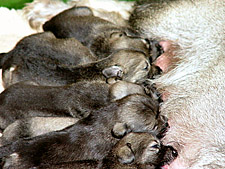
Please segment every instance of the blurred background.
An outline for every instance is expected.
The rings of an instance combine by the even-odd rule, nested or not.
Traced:
[[[10,9],[20,9],[24,7],[26,3],[32,2],[34,0],[0,0],[0,7],[6,7]],[[133,0],[119,0],[122,1],[135,1]],[[63,0],[62,1],[66,2],[69,0]]]

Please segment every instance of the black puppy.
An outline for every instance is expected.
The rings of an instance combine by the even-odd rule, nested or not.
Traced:
[[[163,145],[153,134],[149,133],[143,133],[129,133],[118,142],[112,149],[104,159],[100,161],[94,160],[85,160],[56,163],[48,165],[46,164],[37,167],[39,168],[52,169],[59,168],[63,168],[72,169],[74,168],[97,169],[151,169],[160,168],[160,167],[170,163],[177,157],[177,151],[172,147]]]
[[[4,87],[7,87],[13,83],[23,80],[32,80],[32,75],[37,76],[49,76],[52,74],[48,72],[48,66],[58,64],[63,64],[69,66],[73,66],[90,62],[95,61],[97,58],[91,53],[89,49],[82,45],[80,42],[73,38],[62,39],[58,39],[50,32],[41,33],[28,36],[19,41],[14,49],[7,53],[2,54],[0,60],[0,66],[3,70],[3,83]],[[29,78],[29,71],[34,72],[37,71],[36,74],[31,74]],[[28,71],[27,73],[24,72]]]
[[[6,87],[17,82],[26,81],[32,81],[40,85],[55,86],[64,85],[86,80],[92,81],[93,80],[105,80],[105,78],[116,77],[127,81],[134,82],[147,77],[151,67],[148,60],[145,58],[145,54],[141,52],[129,49],[116,51],[106,58],[101,60],[75,66],[72,62],[70,66],[66,63],[65,63],[54,58],[47,57],[41,57],[37,55],[34,51],[34,58],[32,55],[26,56],[22,55],[18,55],[17,52],[22,52],[24,50],[19,48],[21,41],[14,49],[6,55],[11,56],[4,63],[2,67],[3,69],[3,78],[4,86]],[[25,48],[35,48],[33,47],[25,46]],[[47,48],[44,52],[48,52]]]
[[[148,51],[147,42],[142,38],[136,32],[130,28],[126,27],[121,27],[103,19],[98,17],[94,16],[91,10],[87,7],[74,7],[60,13],[48,21],[42,26],[45,31],[50,31],[54,33],[56,37],[61,38],[68,38],[73,37],[80,41],[84,45],[88,47],[98,58],[102,58],[106,57],[116,50],[124,48],[130,48],[141,51],[148,55]]]
[[[88,116],[91,111],[96,110],[102,107],[109,105],[111,101],[117,100],[134,93],[145,94],[144,88],[139,85],[123,81],[119,81],[115,84],[109,85],[104,82],[100,81],[94,81],[90,82],[84,81],[86,82],[80,82],[65,86],[51,87],[53,86],[37,86],[29,84],[23,83],[18,83],[9,87],[0,94],[0,129],[5,129],[8,125],[12,123],[16,120],[21,119],[40,116],[43,117],[70,117],[77,118],[81,119]],[[24,124],[20,125],[16,124],[16,129],[22,133],[28,133],[30,127]],[[30,124],[29,119],[26,123]],[[12,132],[11,135],[15,135]]]
[[[19,140],[9,145],[4,146],[0,148],[0,158],[5,157],[13,153],[12,159],[6,160],[5,166],[20,168],[27,168],[37,166],[41,164],[51,164],[56,162],[67,162],[77,160],[85,160],[89,159],[96,160],[102,160],[108,153],[118,140],[111,135],[111,131],[115,124],[122,123],[126,126],[127,132],[139,132],[143,131],[148,132],[153,132],[157,134],[165,127],[165,123],[159,115],[157,102],[148,96],[137,94],[133,94],[116,101],[103,108],[96,111],[92,111],[89,116],[79,121],[72,126],[60,131],[52,132],[39,136],[31,138]]]

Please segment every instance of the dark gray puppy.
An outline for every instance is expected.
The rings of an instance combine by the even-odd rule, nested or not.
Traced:
[[[11,64],[17,64],[21,62],[27,58],[31,58],[33,59],[38,58],[40,57],[44,59],[55,60],[60,63],[63,64],[72,65],[76,65],[89,62],[96,60],[95,56],[91,54],[90,50],[84,46],[77,40],[74,38],[59,39],[55,37],[53,33],[49,32],[43,32],[41,33],[33,34],[25,37],[18,42],[14,48],[10,52],[6,53],[2,53],[1,58],[1,66],[8,63],[10,61]]]
[[[58,168],[62,168],[73,169],[71,168],[100,169],[151,169],[160,168],[160,167],[170,163],[177,157],[177,151],[172,147],[163,145],[153,134],[149,133],[132,133],[134,132],[128,134],[124,137],[116,144],[105,158],[101,161],[88,160],[78,161],[74,161],[62,163],[57,163],[49,165],[43,165],[37,168],[53,169]]]
[[[25,80],[31,80],[32,75],[28,76],[29,72],[25,73],[27,71],[37,71],[36,73],[37,75],[33,74],[35,76],[49,76],[52,74],[47,71],[49,66],[55,64],[62,64],[70,66],[73,65],[73,66],[89,62],[96,61],[96,56],[92,55],[88,48],[82,45],[80,42],[73,38],[62,39],[58,39],[50,32],[41,33],[28,36],[19,41],[14,49],[7,53],[1,55],[1,62],[0,66],[3,70],[3,83],[4,87],[8,87],[9,85],[18,81]],[[24,73],[20,72],[24,70]]]
[[[93,82],[79,82],[71,85],[58,87],[40,86],[36,86],[28,84],[20,83],[11,86],[0,94],[0,112],[1,130],[5,129],[1,139],[3,144],[14,141],[18,138],[35,136],[47,131],[59,130],[59,127],[71,125],[71,118],[75,118],[81,119],[88,116],[91,111],[96,110],[104,106],[107,106],[111,101],[115,101],[128,95],[137,93],[140,94],[145,94],[144,88],[140,85],[123,81],[119,81],[111,85],[106,84],[105,82],[97,81]],[[126,131],[122,128],[117,135],[123,135]]]
[[[16,120],[24,118],[41,116],[42,117],[69,117],[82,118],[87,117],[90,111],[98,109],[109,104],[109,86],[104,82],[82,82],[80,83],[76,83],[71,85],[54,87],[50,86],[36,86],[28,84],[20,83],[11,86],[5,90],[0,94],[0,128],[3,130],[10,124]]]
[[[112,147],[119,141],[111,135],[111,131],[116,123],[124,123],[130,132],[151,132],[158,134],[167,122],[163,121],[161,117],[158,114],[158,105],[156,101],[146,95],[134,94],[125,97],[112,103],[107,106],[96,111],[92,111],[88,117],[80,120],[72,126],[60,131],[52,132],[36,137],[25,139],[21,139],[9,145],[4,146],[0,148],[0,158],[8,156],[13,153],[15,155],[9,156],[13,159],[6,160],[5,167],[26,168],[37,166],[41,164],[51,164],[56,162],[67,162],[77,160],[101,160],[108,154]]]
[[[13,52],[18,50],[17,49],[18,44],[15,49],[9,53],[10,57],[3,65],[3,81],[6,87],[17,82],[26,81],[32,81],[40,85],[55,86],[64,85],[86,80],[92,81],[93,80],[105,80],[105,78],[116,77],[127,81],[134,82],[147,77],[149,73],[151,67],[148,60],[146,58],[144,53],[134,50],[129,49],[116,51],[106,58],[98,61],[93,62],[75,66],[71,62],[71,66],[65,63],[54,58],[36,57],[29,57],[23,55],[22,54],[20,58],[16,53],[14,56]],[[22,52],[20,48],[17,52]],[[30,46],[24,46],[26,48]],[[48,52],[47,48],[45,52]]]
[[[98,58],[102,58],[106,57],[111,54],[115,50],[126,48],[130,48],[142,51],[148,54],[149,48],[146,46],[147,42],[142,38],[140,38],[136,32],[130,28],[126,27],[121,27],[101,18],[94,16],[91,10],[87,7],[74,7],[60,13],[48,21],[42,26],[45,31],[50,31],[54,33],[56,37],[61,38],[66,38],[73,37],[79,40],[83,44],[89,48]]]

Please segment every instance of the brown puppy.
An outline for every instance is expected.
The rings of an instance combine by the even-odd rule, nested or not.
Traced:
[[[69,1],[66,3],[62,1],[55,1],[50,0],[44,1],[40,0],[36,0],[31,3],[27,3],[23,11],[27,20],[28,20],[31,27],[35,29],[40,29],[45,22],[50,19],[54,16],[61,12],[74,6],[85,6],[90,7],[93,12],[95,16],[98,16],[116,24],[122,25],[126,25],[127,24],[127,20],[129,16],[129,11],[132,7],[130,6],[134,3],[130,1],[123,1],[125,2],[110,0],[106,1],[92,0],[81,1],[73,0]],[[105,9],[103,8],[109,7],[110,5],[110,8]]]
[[[105,80],[104,76],[107,78],[115,77],[116,78],[122,79],[122,80],[134,83],[139,81],[144,80],[149,76],[151,66],[148,60],[148,59],[145,58],[145,54],[142,52],[130,49],[121,49],[123,50],[116,51],[113,53],[108,57],[98,61],[73,67],[66,67],[59,65],[56,70],[61,71],[61,72],[66,74],[67,76],[74,77],[73,82],[76,82],[84,80],[94,80],[92,79],[101,80]]]
[[[10,124],[16,120],[25,118],[41,116],[42,117],[67,117],[82,118],[87,117],[90,111],[98,109],[109,104],[109,100],[108,96],[109,92],[109,85],[104,82],[86,82],[76,83],[71,85],[54,87],[50,86],[37,86],[29,84],[19,83],[11,86],[5,90],[0,94],[0,128],[3,130]]]
[[[103,164],[102,168],[105,168],[110,167],[111,169],[116,168],[123,168],[125,169],[131,167],[135,169],[138,168],[154,168],[158,167],[163,166],[172,162],[177,156],[177,151],[170,146],[166,146],[162,145],[160,141],[153,134],[149,133],[143,133],[139,132],[141,133],[130,133],[128,134],[124,137],[113,147],[112,151],[108,156],[107,158],[103,160]]]
[[[116,101],[101,109],[92,112],[88,117],[78,121],[77,123],[72,126],[60,131],[52,132],[32,138],[19,140],[9,145],[4,146],[0,148],[0,158],[15,153],[19,156],[11,161],[6,162],[6,166],[20,168],[25,168],[37,166],[41,164],[51,164],[56,162],[67,162],[77,160],[85,160],[89,159],[98,160],[102,160],[116,143],[117,139],[111,136],[111,130],[116,123],[123,123],[127,126],[127,130],[131,132],[142,132],[140,131],[153,132],[158,134],[165,125],[166,124],[158,114],[158,105],[154,100],[147,96],[138,94],[133,94]]]

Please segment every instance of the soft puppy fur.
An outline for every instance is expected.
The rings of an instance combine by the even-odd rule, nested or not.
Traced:
[[[57,38],[69,38],[73,37],[80,41],[84,45],[88,47],[99,59],[106,57],[112,53],[113,51],[125,48],[129,48],[142,51],[147,55],[149,55],[149,51],[147,47],[147,42],[142,38],[138,34],[135,30],[133,30],[128,26],[124,26],[122,27],[109,21],[103,19],[98,17],[94,16],[92,10],[86,7],[73,7],[58,14],[44,24],[43,27],[44,31],[52,31]]]
[[[19,42],[18,43],[13,50],[3,55],[1,59],[3,72],[3,78],[4,86],[7,87],[12,84],[23,81],[31,81],[40,85],[55,86],[64,85],[86,80],[107,80],[104,78],[116,77],[131,82],[135,82],[142,79],[147,78],[151,68],[148,57],[142,51],[131,49],[125,49],[117,50],[107,57],[96,61],[90,61],[94,60],[92,55],[88,51],[88,50],[74,39],[54,41],[50,38],[49,46],[46,49],[45,43],[42,43],[42,36],[46,37],[46,33],[40,33],[42,34],[37,34],[26,37]],[[71,41],[76,44],[72,47],[72,42],[68,45],[64,44]],[[52,33],[47,33],[47,39],[49,39],[48,35]],[[65,46],[60,46],[61,41],[64,45]],[[84,51],[80,50],[84,47]],[[58,48],[58,46],[62,47]]]
[[[18,83],[9,87],[0,94],[0,126],[1,130],[5,129],[8,125],[19,119],[23,120],[23,119],[34,117],[65,117],[76,118],[81,119],[87,117],[91,111],[97,110],[105,106],[107,106],[112,102],[120,99],[128,95],[137,93],[145,95],[145,89],[140,85],[135,84],[124,81],[119,81],[111,85],[107,84],[102,81],[94,81],[90,82],[87,81],[75,83],[70,85],[54,87],[46,86],[38,86],[26,83]],[[23,125],[19,125],[15,124],[18,131],[21,127],[22,132],[24,128]],[[148,96],[155,100],[157,105],[157,98],[155,98],[151,96]],[[24,120],[27,124],[31,120]],[[153,88],[152,94],[154,94],[155,92]],[[30,127],[25,127],[26,129]]]
[[[38,167],[43,168],[49,168],[47,169],[54,168],[75,168],[79,167],[87,169],[87,168],[114,169],[150,169],[159,168],[164,165],[168,164],[176,158],[177,154],[176,150],[170,146],[166,146],[162,145],[160,141],[151,133],[140,133],[142,132],[136,133],[133,132],[128,134],[119,141],[112,149],[104,159],[100,161],[94,160],[86,160],[74,161],[48,165],[43,165]]]
[[[60,131],[52,132],[39,136],[31,138],[19,140],[9,145],[4,146],[0,148],[0,158],[14,153],[18,154],[18,158],[14,158],[7,162],[6,159],[6,165],[10,167],[23,168],[35,167],[41,164],[51,164],[56,162],[67,162],[77,160],[85,160],[89,159],[98,160],[102,160],[116,143],[117,139],[111,136],[111,131],[116,123],[124,123],[127,127],[128,133],[129,131],[138,132],[152,132],[157,135],[165,126],[166,122],[158,114],[158,105],[153,99],[147,96],[138,94],[134,94],[124,97],[124,98],[112,103],[105,107],[96,111],[92,111],[88,117],[78,121],[77,123],[72,126]]]

